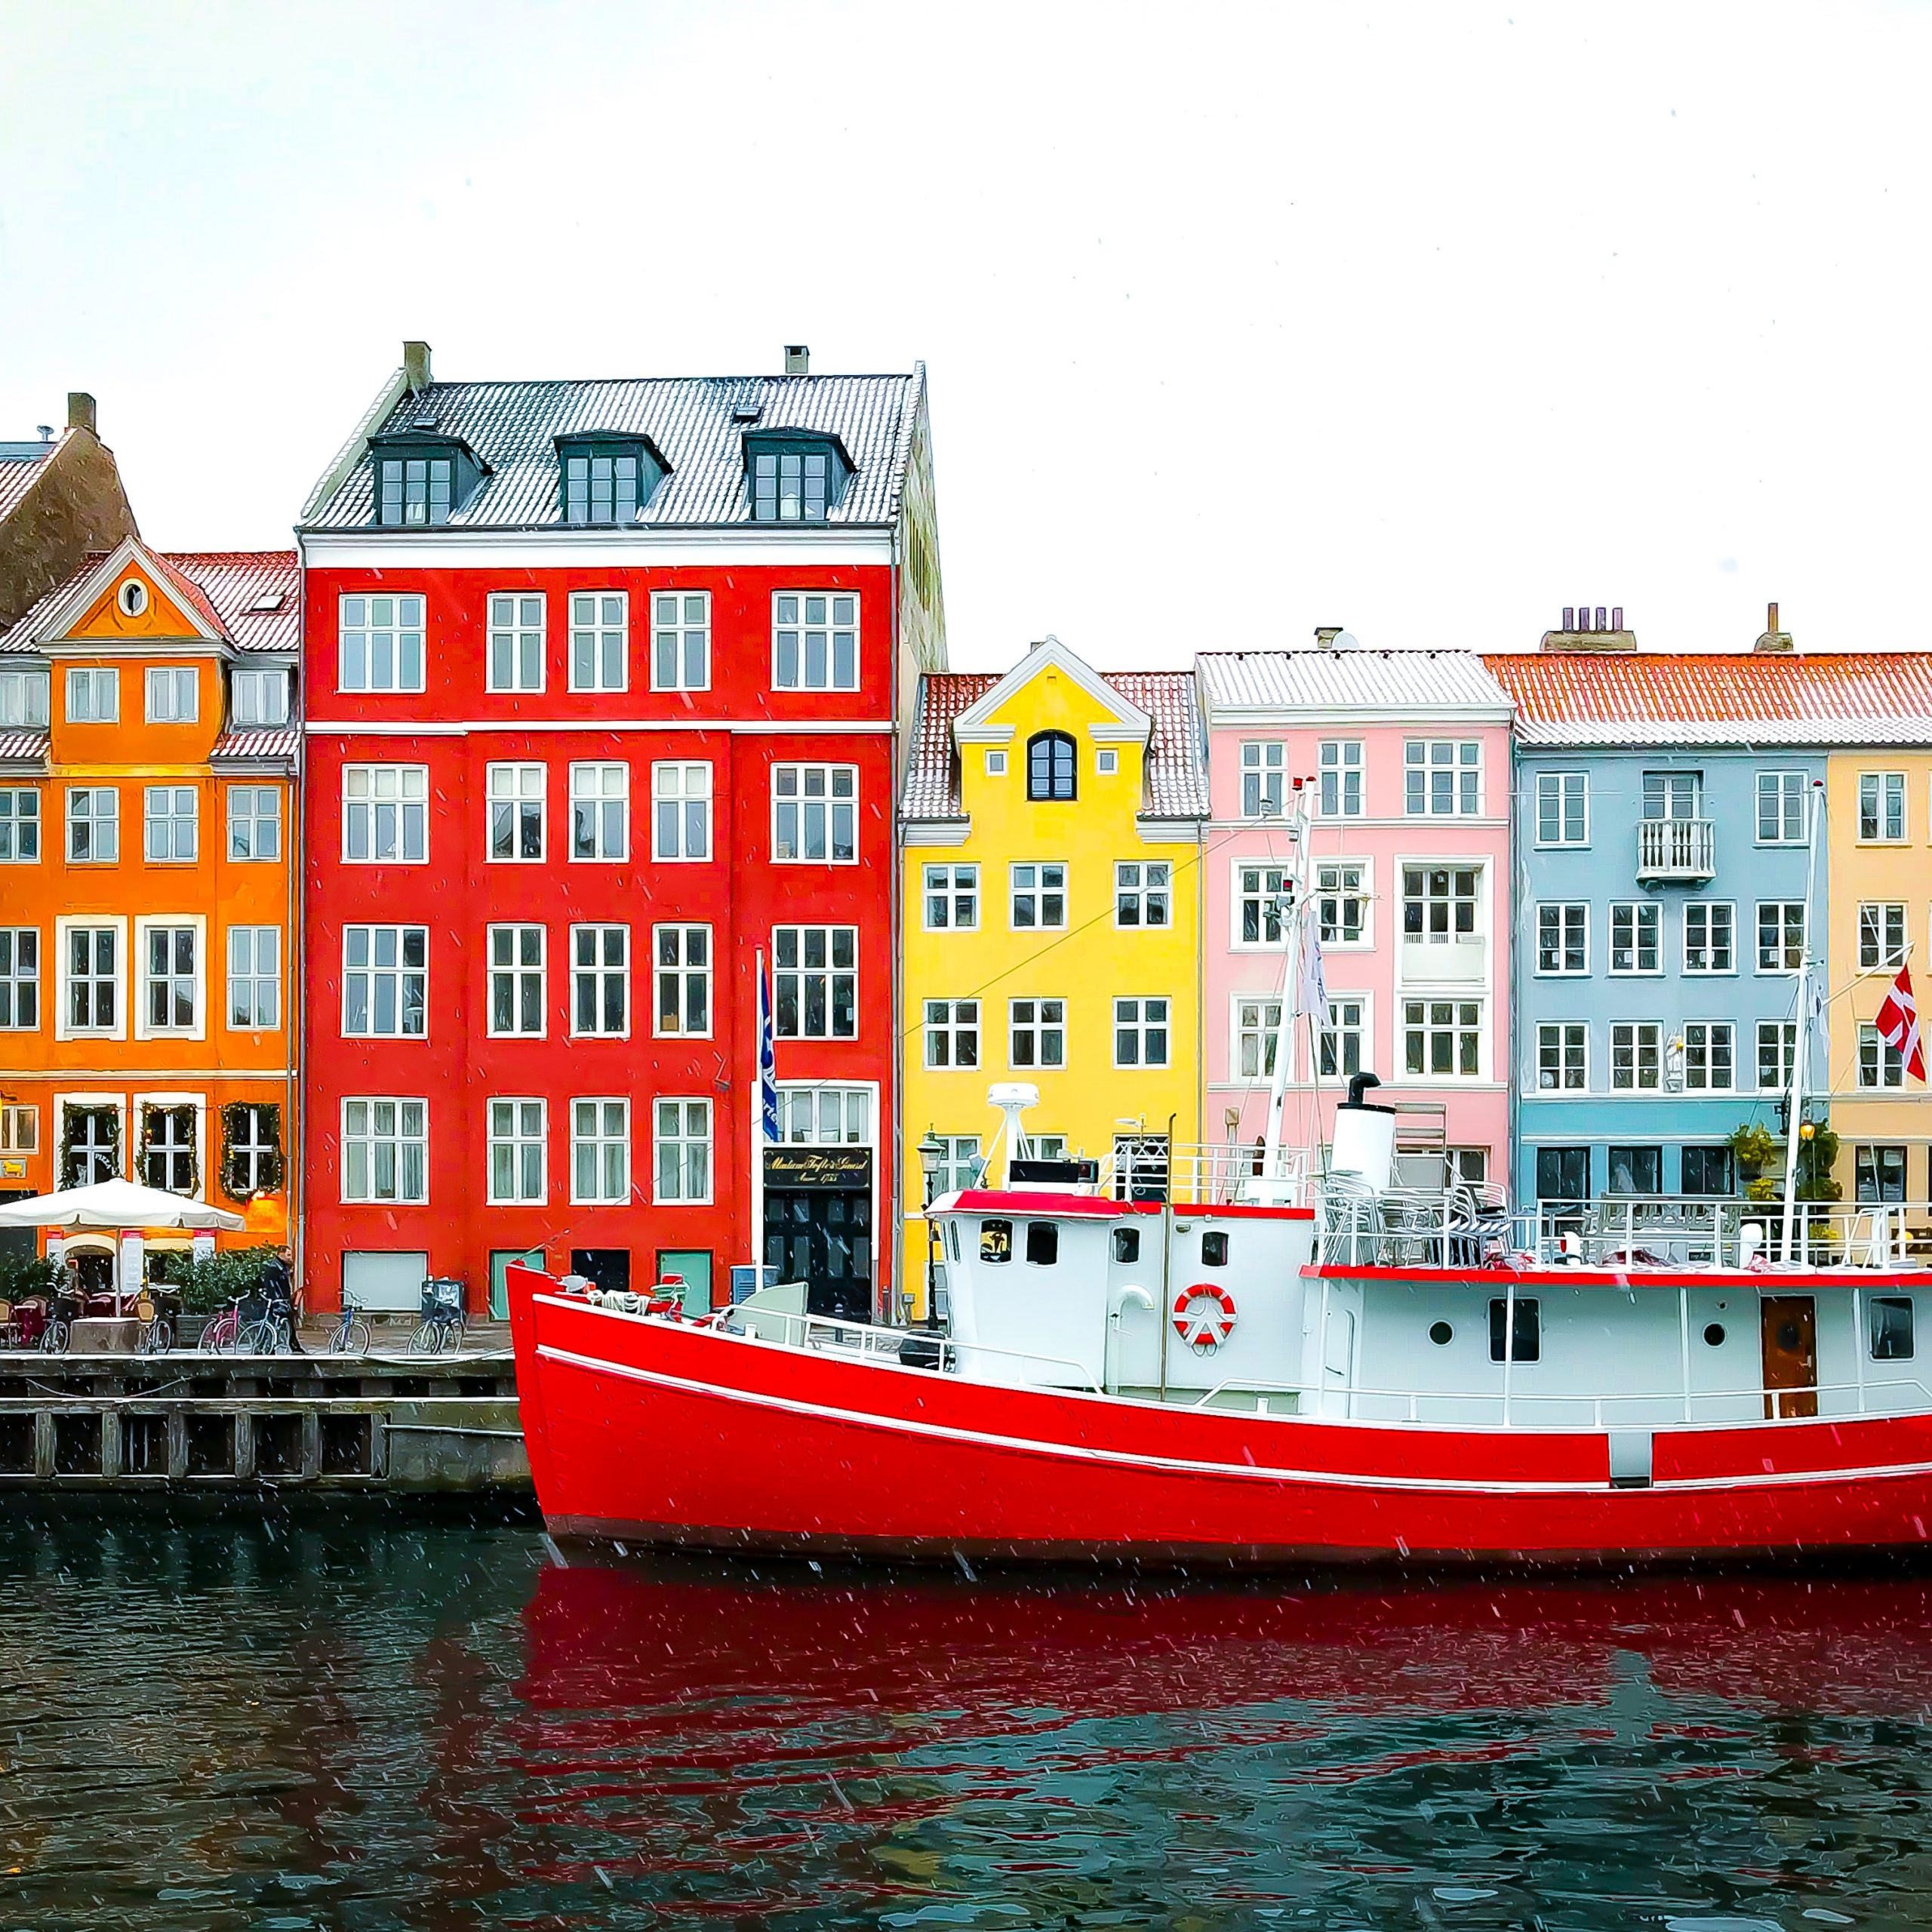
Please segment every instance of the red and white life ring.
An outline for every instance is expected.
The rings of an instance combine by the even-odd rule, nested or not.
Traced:
[[[1235,1325],[1237,1314],[1235,1301],[1226,1288],[1203,1282],[1183,1289],[1175,1297],[1172,1311],[1173,1325],[1181,1340],[1198,1353],[1211,1352],[1229,1339]]]

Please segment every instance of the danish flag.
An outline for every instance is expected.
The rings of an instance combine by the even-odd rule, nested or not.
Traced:
[[[1909,1072],[1922,1083],[1927,1079],[1918,1021],[1908,968],[1902,964],[1897,978],[1875,1015],[1876,1029],[1886,1044],[1900,1054]]]

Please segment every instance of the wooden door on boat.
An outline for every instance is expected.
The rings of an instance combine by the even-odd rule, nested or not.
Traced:
[[[1810,1296],[1769,1296],[1762,1299],[1761,1312],[1765,1412],[1767,1417],[1813,1417],[1817,1414],[1817,1364],[1815,1300]]]

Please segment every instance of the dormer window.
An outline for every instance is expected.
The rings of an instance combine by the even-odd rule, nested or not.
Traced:
[[[622,526],[633,524],[648,503],[669,467],[649,441],[643,437],[580,435],[557,438],[565,523],[582,526]]]
[[[485,472],[462,441],[419,430],[398,432],[370,439],[375,473],[375,521],[383,527],[422,527],[447,524],[453,512],[463,506]]]
[[[837,438],[829,435],[765,433],[748,434],[745,438],[753,521],[761,522],[823,522],[841,500],[851,473],[851,465]]]
[[[1034,735],[1028,743],[1028,798],[1032,801],[1071,801],[1075,798],[1075,749],[1073,739],[1065,732],[1048,731]]]

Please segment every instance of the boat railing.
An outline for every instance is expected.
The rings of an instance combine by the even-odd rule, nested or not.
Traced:
[[[1100,1161],[1094,1192],[1115,1199],[1201,1208],[1233,1204],[1300,1207],[1309,1200],[1309,1158],[1306,1149],[1279,1149],[1271,1168],[1261,1146],[1236,1143],[1174,1143],[1151,1137],[1134,1145],[1123,1140]]]
[[[761,1307],[733,1306],[711,1318],[719,1330],[794,1348],[891,1361],[903,1365],[957,1374],[971,1358],[986,1357],[1054,1371],[1054,1384],[1101,1392],[1089,1370],[1068,1358],[956,1340],[944,1332],[912,1327],[884,1326],[842,1318]]]

